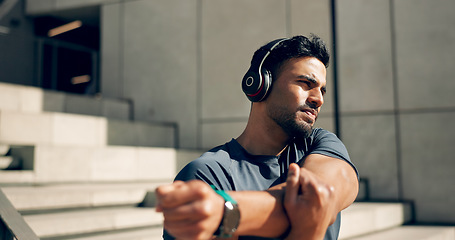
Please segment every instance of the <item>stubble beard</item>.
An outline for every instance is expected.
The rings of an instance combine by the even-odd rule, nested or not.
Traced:
[[[279,108],[269,109],[269,115],[286,133],[290,138],[306,138],[310,136],[313,130],[313,126],[314,122],[310,123],[303,120],[298,122],[297,118],[297,114],[298,110],[291,112],[285,108],[281,107]]]

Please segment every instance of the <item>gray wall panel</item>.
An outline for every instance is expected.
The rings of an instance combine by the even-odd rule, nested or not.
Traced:
[[[203,1],[202,12],[202,31],[201,35],[202,53],[202,119],[242,117],[247,117],[251,106],[241,89],[241,80],[248,69],[251,58],[255,50],[267,42],[280,37],[286,37],[286,14],[284,1],[264,0],[258,0],[244,1],[240,0],[230,1],[220,1],[209,0]]]
[[[454,172],[455,166],[453,149],[455,141],[455,128],[452,126],[455,121],[455,112],[432,112],[430,113],[402,114],[401,119],[403,123],[401,128],[402,142],[402,151],[404,194],[405,199],[411,199],[415,201],[418,221],[455,222],[455,208],[453,207],[455,203],[455,176]]]
[[[426,1],[402,0],[395,2],[397,58],[397,64],[399,85],[399,99],[400,107],[404,109],[416,108],[419,109],[426,108],[455,107],[455,95],[453,91],[455,88],[455,82],[453,81],[455,77],[454,65],[455,61],[455,1],[438,0],[432,1]]]
[[[372,1],[352,0],[337,1],[337,20],[339,68],[340,109],[343,111],[358,111],[389,110],[393,110],[393,85],[391,39],[389,5],[389,1],[377,0]]]
[[[197,123],[196,99],[197,93],[197,58],[196,1],[177,0],[144,1],[131,1],[124,3],[124,28],[123,32],[124,70],[123,76],[125,97],[133,99],[135,103],[135,118],[139,120],[170,121],[179,123],[180,139],[183,147],[196,148],[196,128],[194,127]]]
[[[324,115],[319,115],[317,120],[314,126],[316,128],[322,128],[335,133],[334,118],[332,115],[322,114]]]
[[[3,29],[0,33],[0,81],[3,82],[27,85],[37,85],[34,73],[35,69],[34,62],[36,58],[35,54],[34,29],[33,22],[31,19],[24,17],[22,12],[25,4],[21,1],[18,1],[8,12],[2,11],[4,15],[0,19],[0,25]]]
[[[238,120],[240,121],[224,122],[204,123],[202,126],[202,148],[207,150],[219,145],[223,144],[229,141],[233,138],[237,138],[243,131],[246,126],[246,120],[242,121]]]
[[[103,95],[109,97],[115,97],[120,98],[124,97],[123,92],[123,88],[124,84],[122,76],[123,65],[122,67],[123,59],[121,59],[123,51],[122,46],[122,41],[123,37],[121,34],[123,31],[123,27],[121,23],[123,22],[121,13],[123,4],[110,4],[101,6],[100,26],[101,26],[100,32],[101,52],[100,56],[101,62],[101,74],[100,89]]]
[[[369,180],[370,196],[372,199],[391,200],[396,200],[399,198],[398,191],[398,169],[394,119],[393,115],[368,115],[364,116],[342,116],[343,140],[349,152],[351,159],[357,167],[361,177]]]

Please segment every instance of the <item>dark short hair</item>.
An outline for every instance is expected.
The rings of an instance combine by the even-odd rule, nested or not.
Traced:
[[[263,66],[271,72],[272,78],[276,79],[279,72],[281,66],[288,60],[293,58],[308,57],[314,57],[321,61],[325,66],[327,68],[329,64],[330,55],[325,43],[322,39],[312,33],[309,38],[299,35],[300,36],[295,36],[280,43],[275,47],[265,61]],[[254,60],[256,56],[265,45],[264,45],[255,52],[253,56]]]

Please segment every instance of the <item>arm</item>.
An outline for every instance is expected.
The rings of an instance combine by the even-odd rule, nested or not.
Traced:
[[[289,222],[287,214],[284,210],[282,200],[284,195],[286,183],[274,187],[265,192],[230,192],[231,196],[238,201],[242,217],[238,231],[239,235],[249,235],[273,237],[281,236],[289,227]],[[333,190],[331,197],[331,202],[334,206],[331,215],[331,224],[336,219],[336,215],[342,210],[347,207],[354,201],[358,191],[358,182],[356,173],[348,163],[342,160],[318,154],[311,154],[305,160],[303,166],[305,173],[312,176],[306,184],[320,185],[327,186]]]
[[[168,186],[159,187],[156,192],[158,200],[158,210],[163,212],[165,219],[164,224],[169,233],[178,238],[183,237],[190,239],[211,236],[218,226],[222,217],[223,205],[223,199],[219,196],[206,184],[200,181],[191,181],[186,183],[178,182]],[[241,214],[240,225],[237,231],[237,235],[252,235],[270,237],[277,237],[285,233],[289,226],[289,220],[283,207],[284,183],[267,191],[228,192],[238,202]],[[314,175],[318,182],[313,184],[324,184],[333,187],[334,208],[333,219],[335,219],[337,213],[351,204],[354,200],[357,193],[358,184],[356,174],[352,167],[345,161],[317,154],[311,154],[307,158],[303,167]]]

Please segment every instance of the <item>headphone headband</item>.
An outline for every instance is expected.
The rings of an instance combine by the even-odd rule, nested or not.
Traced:
[[[263,100],[266,96],[272,83],[272,77],[270,71],[267,69],[263,68],[263,64],[272,51],[282,42],[289,39],[287,38],[282,38],[270,42],[264,46],[260,48],[257,55],[253,59],[250,67],[247,72],[243,78],[242,83],[242,89],[245,94],[250,101],[254,102],[258,102]]]

